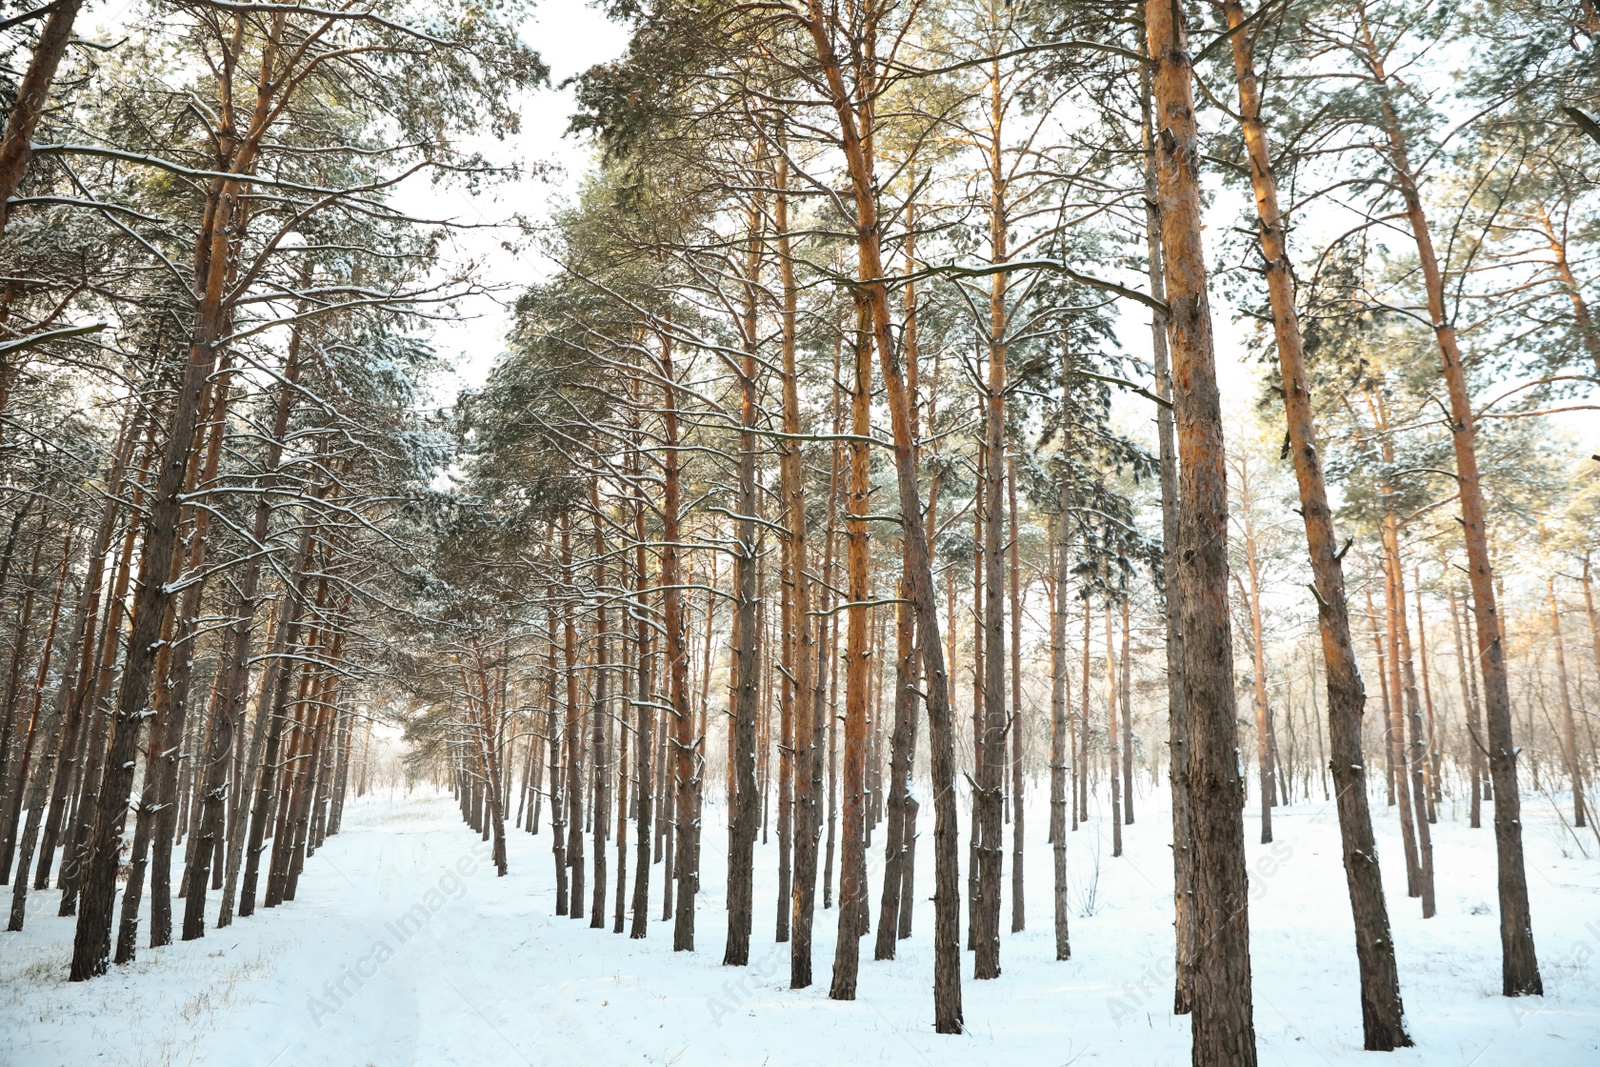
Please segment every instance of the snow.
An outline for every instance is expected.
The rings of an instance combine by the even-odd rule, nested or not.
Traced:
[[[871,937],[864,942],[859,1000],[847,1004],[826,998],[838,911],[818,911],[814,988],[788,990],[788,946],[773,944],[776,845],[757,846],[755,935],[749,968],[722,968],[725,822],[719,806],[707,810],[696,953],[672,953],[670,925],[659,923],[661,866],[652,868],[652,928],[644,942],[614,934],[605,929],[555,915],[548,824],[538,838],[512,831],[509,877],[496,879],[485,844],[461,824],[449,796],[371,797],[347,804],[344,830],[306,863],[297,901],[161,950],[141,949],[137,962],[87,984],[65,982],[73,921],[55,917],[57,892],[33,893],[26,931],[0,935],[0,1062],[9,1065],[224,1065],[228,1067],[499,1064],[1188,1064],[1188,1021],[1170,1014],[1170,822],[1160,796],[1137,796],[1138,823],[1125,829],[1126,856],[1111,858],[1108,827],[1098,819],[1070,836],[1073,959],[1054,961],[1045,806],[1037,789],[1028,803],[1028,931],[1004,936],[999,980],[963,983],[966,1035],[936,1036],[931,1027],[931,804],[923,804],[916,933],[893,962],[873,962]],[[1275,844],[1259,846],[1256,819],[1246,816],[1256,1023],[1262,1064],[1578,1065],[1600,1063],[1600,881],[1593,839],[1579,848],[1544,796],[1524,803],[1530,893],[1546,996],[1509,1000],[1500,996],[1492,828],[1468,829],[1464,811],[1447,802],[1435,830],[1439,915],[1422,921],[1419,902],[1406,898],[1396,816],[1376,796],[1374,810],[1413,1048],[1375,1059],[1362,1051],[1354,956],[1334,811],[1317,796],[1274,811]],[[874,921],[882,849],[873,850]]]

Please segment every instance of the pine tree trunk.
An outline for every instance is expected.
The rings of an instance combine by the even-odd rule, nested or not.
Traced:
[[[156,676],[165,681],[157,690],[142,792],[130,858],[130,873],[124,893],[114,962],[125,963],[135,958],[139,911],[149,853],[159,817],[165,810],[161,805],[162,798],[175,790],[179,748],[184,730],[195,648],[195,634],[205,582],[197,578],[189,583],[175,616],[170,618]],[[225,432],[228,380],[225,372],[213,388],[207,419],[211,426],[205,458],[198,472],[198,485],[209,485],[217,476]],[[202,508],[195,516],[189,540],[188,569],[200,575],[204,566],[211,511]],[[175,554],[171,579],[176,582],[182,573],[181,557]],[[178,632],[177,642],[170,641],[172,629]]]
[[[45,748],[21,799],[28,816],[21,837],[7,929],[13,932],[23,929],[31,861],[39,838],[52,781],[56,782],[58,795],[64,791],[61,783],[70,777],[70,760],[75,743],[75,720],[81,718],[76,707],[76,696],[82,693],[92,659],[105,561],[122,505],[120,489],[138,432],[137,405],[129,405],[113,450],[105,504],[86,558],[87,567],[69,630],[70,636],[61,665],[60,680],[46,716],[36,730]],[[53,837],[46,836],[40,860],[40,884],[46,871],[48,856],[53,849]]]
[[[879,238],[874,184],[869,153],[864,150],[854,110],[833,45],[832,24],[820,0],[808,0],[804,23],[813,40],[839,126],[856,212],[858,270],[871,310],[870,318],[891,422],[903,536],[911,564],[918,631],[923,637],[930,735],[932,787],[935,794],[935,1028],[938,1033],[961,1033],[958,837],[954,779],[954,736],[930,556],[931,546],[923,524],[909,402],[893,339]]]
[[[1131,717],[1132,713],[1130,601],[1125,595],[1122,599],[1122,631],[1120,655],[1121,670],[1120,695],[1121,744],[1124,820],[1128,824],[1133,823],[1133,803],[1134,783],[1132,763],[1132,740]]]
[[[1010,570],[1009,581],[1011,628],[1011,715],[1009,725],[1012,749],[1011,770],[1011,799],[1013,835],[1011,932],[1016,933],[1025,929],[1024,863],[1024,724],[1021,693],[1022,667],[1021,659],[1022,621],[1020,547],[1021,536],[1018,519],[1016,478],[1014,461],[1007,461],[1007,487],[1010,530]],[[1131,822],[1131,802],[1128,815]]]
[[[1420,565],[1414,568],[1414,589],[1417,614],[1417,643],[1423,704],[1426,715],[1426,742],[1424,766],[1427,789],[1427,819],[1430,824],[1437,824],[1437,807],[1442,799],[1439,780],[1440,766],[1440,737],[1431,690],[1431,680],[1425,617],[1423,610]]]
[[[843,765],[841,779],[842,801],[838,931],[830,999],[855,1000],[862,926],[860,918],[866,903],[866,887],[857,874],[864,865],[865,833],[865,766],[868,728],[868,693],[872,648],[867,517],[869,513],[870,458],[865,438],[870,434],[870,406],[872,387],[869,309],[864,299],[858,299],[854,371],[851,381],[851,434],[856,435],[849,445],[850,473],[846,512],[847,552],[846,664]]]
[[[563,731],[558,710],[557,633],[557,589],[552,585],[547,590],[550,606],[547,616],[547,640],[546,689],[548,705],[546,726],[552,841],[552,850],[556,887],[556,915],[565,915],[569,908],[569,887],[567,870],[565,821],[567,808],[564,791],[562,748]]]
[[[1244,536],[1248,585],[1243,589],[1250,618],[1253,685],[1259,789],[1260,840],[1264,845],[1273,841],[1271,814],[1274,792],[1274,771],[1270,741],[1269,714],[1259,568],[1247,468],[1241,465],[1241,501],[1244,514]]]
[[[1207,950],[1197,955],[1192,1023],[1192,1061],[1198,1067],[1224,1063],[1252,1067],[1256,1061],[1249,950],[1248,899],[1242,820],[1243,786],[1235,754],[1238,746],[1228,597],[1226,468],[1201,232],[1197,133],[1192,92],[1192,61],[1188,52],[1181,0],[1148,0],[1144,14],[1151,58],[1157,131],[1155,153],[1173,374],[1173,390],[1179,460],[1180,616],[1184,640],[1183,672],[1190,745],[1188,770],[1192,801],[1196,938]]]
[[[807,529],[802,445],[798,439],[803,430],[799,401],[797,360],[798,296],[791,245],[788,203],[789,163],[786,155],[780,155],[775,172],[774,224],[781,291],[780,344],[783,440],[779,445],[779,488],[784,524],[781,626],[783,630],[783,684],[780,697],[779,806],[779,866],[775,941],[789,942],[792,928],[799,923],[802,896],[795,881],[800,849],[796,834],[804,835],[807,826],[812,749],[811,679],[814,650],[809,587]],[[794,976],[794,952],[791,948],[791,983]]]
[[[9,879],[16,824],[20,816],[19,802],[32,743],[34,714],[28,714],[28,725],[19,731],[22,702],[20,698],[24,669],[31,658],[33,614],[46,537],[41,529],[35,540],[28,576],[23,583],[24,589],[20,617],[14,624],[12,635],[12,653],[0,715],[0,810],[0,884]],[[69,527],[65,540],[67,546],[61,571],[64,580],[71,539]],[[40,648],[41,659],[45,658],[49,643],[48,639]],[[58,613],[61,582],[57,583],[56,609]],[[53,633],[54,611],[50,627]]]
[[[1246,18],[1238,0],[1227,0],[1223,10],[1233,35],[1232,48],[1239,94],[1241,126],[1247,150],[1266,269],[1288,435],[1312,569],[1328,691],[1329,768],[1334,779],[1344,867],[1354,922],[1365,1048],[1370,1051],[1409,1046],[1384,895],[1371,824],[1360,732],[1365,693],[1350,630],[1348,600],[1317,441],[1302,337],[1297,316],[1285,229],[1261,113],[1260,91],[1254,67],[1252,33],[1239,30]]]
[[[828,689],[831,665],[835,662],[834,639],[837,633],[830,601],[834,578],[834,551],[841,453],[837,440],[830,447],[829,486],[823,552],[823,578],[818,594],[811,691],[798,690],[801,709],[797,716],[799,793],[795,870],[795,910],[791,934],[791,989],[808,988],[813,979],[812,955],[819,844],[822,827],[826,737],[829,731]],[[831,429],[836,438],[842,429],[839,392],[840,354],[835,346]],[[794,412],[793,423],[798,426],[798,395],[788,392],[794,378],[785,362],[785,427],[790,426],[790,411]],[[789,519],[796,531],[804,530],[804,508],[794,507],[791,500]],[[803,573],[796,548],[796,573]],[[798,608],[801,586],[797,585],[796,594]],[[796,545],[804,542],[796,535]]]
[[[1424,918],[1432,917],[1435,912],[1435,902],[1431,837],[1426,811],[1426,785],[1424,779],[1426,745],[1423,733],[1422,712],[1417,690],[1407,616],[1403,575],[1398,546],[1398,532],[1394,529],[1390,561],[1392,648],[1397,664],[1391,668],[1391,677],[1403,689],[1405,714],[1410,727],[1410,742],[1404,757],[1408,774],[1418,853],[1417,869],[1419,894]]]
[[[1054,929],[1056,960],[1063,961],[1071,958],[1069,931],[1067,868],[1066,856],[1068,727],[1070,713],[1066,637],[1067,593],[1070,571],[1067,549],[1067,481],[1063,470],[1060,511],[1054,518],[1052,554],[1051,639],[1052,663],[1051,716],[1051,758],[1050,841],[1052,846]]]
[[[570,518],[563,513],[560,523],[561,576],[563,587],[562,622],[563,672],[566,695],[564,751],[566,762],[563,772],[566,804],[565,821],[566,840],[564,854],[570,885],[568,916],[573,919],[583,919],[585,910],[585,873],[583,836],[585,823],[585,791],[583,787],[585,737],[581,712],[580,677],[583,667],[579,660],[578,642],[575,616],[578,610],[572,565]]]
[[[604,598],[596,598],[593,643],[592,704],[590,718],[590,744],[593,760],[593,815],[591,824],[593,856],[593,885],[590,906],[590,928],[605,929],[607,886],[607,836],[610,828],[611,774],[609,741],[611,710],[608,690],[610,679],[608,616]],[[597,592],[607,589],[606,569],[603,564],[606,552],[597,479],[590,484],[594,524],[595,588]]]
[[[661,359],[664,398],[663,417],[664,430],[661,577],[670,714],[674,726],[670,762],[673,779],[663,781],[674,802],[674,823],[671,843],[670,880],[667,903],[673,907],[674,951],[694,950],[694,908],[698,877],[695,867],[701,749],[688,694],[688,662],[682,604],[677,544],[680,538],[680,459],[678,451],[677,394],[670,341],[662,338]]]
[[[1495,796],[1494,820],[1497,850],[1503,992],[1505,996],[1541,995],[1543,990],[1531,926],[1524,855],[1510,697],[1493,569],[1489,555],[1485,500],[1476,453],[1476,418],[1453,322],[1446,311],[1445,282],[1434,249],[1428,221],[1409,158],[1405,131],[1387,93],[1388,79],[1374,48],[1368,58],[1373,79],[1382,92],[1383,128],[1388,141],[1388,155],[1416,243],[1433,328],[1439,348],[1451,415],[1451,424],[1478,647],[1478,660],[1483,676],[1490,770]]]
[[[1107,765],[1110,790],[1113,857],[1122,856],[1122,818],[1121,803],[1122,791],[1118,710],[1117,659],[1114,646],[1111,602],[1108,597],[1104,614],[1106,699],[1107,732],[1106,737]]]
[[[654,753],[656,742],[653,731],[657,712],[651,658],[651,619],[646,603],[649,589],[645,498],[640,468],[640,456],[636,440],[630,460],[636,488],[633,500],[635,547],[634,558],[637,674],[635,754],[634,761],[637,778],[635,809],[636,858],[629,933],[630,939],[643,939],[647,934],[653,820],[657,817],[654,808]]]
[[[139,505],[148,503],[135,478],[134,504],[112,579],[101,629],[99,659],[86,680],[78,726],[80,732],[74,779],[59,801],[72,797],[74,805],[61,824],[66,827],[58,883],[62,891],[57,915],[64,917],[76,914],[78,890],[95,846],[94,825],[112,715],[101,705],[111,686],[119,646],[132,565],[133,550],[140,524],[133,518]],[[86,945],[84,978],[105,972],[95,952],[95,939],[91,937]],[[105,954],[109,958],[109,918]],[[159,630],[149,636],[155,645]],[[47,827],[46,849],[52,840]],[[151,441],[146,440],[146,455],[150,452]]]
[[[756,524],[756,449],[757,392],[756,370],[757,320],[756,297],[761,250],[757,216],[752,209],[744,279],[743,356],[740,370],[741,426],[738,466],[738,510],[733,582],[737,597],[733,623],[733,663],[731,751],[733,774],[728,783],[730,828],[727,883],[728,927],[723,965],[747,965],[753,913],[753,862],[760,807],[756,778],[757,717],[759,693],[758,642],[759,638]]]

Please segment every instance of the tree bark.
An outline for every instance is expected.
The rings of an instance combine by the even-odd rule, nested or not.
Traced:
[[[1361,741],[1361,721],[1366,697],[1349,625],[1349,607],[1316,436],[1302,335],[1297,317],[1285,229],[1261,113],[1260,93],[1254,67],[1252,34],[1237,29],[1246,20],[1238,0],[1231,0],[1223,7],[1230,29],[1244,135],[1267,275],[1287,429],[1313,577],[1328,694],[1329,769],[1334,782],[1343,860],[1354,923],[1365,1049],[1377,1051],[1409,1046],[1387,911],[1371,822]]]
[[[872,651],[867,516],[870,510],[870,458],[866,439],[870,432],[870,405],[872,386],[869,310],[864,299],[857,298],[858,324],[851,392],[850,481],[846,512],[847,550],[847,620],[844,736],[838,934],[830,999],[855,1000],[859,957],[859,937],[864,933],[860,918],[866,903],[866,887],[857,872],[864,864],[865,834],[865,765],[868,727],[868,689]]]
[[[1490,770],[1495,796],[1494,819],[1497,849],[1503,993],[1507,996],[1543,995],[1532,929],[1527,887],[1509,690],[1493,569],[1489,553],[1485,503],[1476,450],[1476,419],[1454,324],[1446,310],[1444,278],[1434,249],[1429,223],[1409,158],[1407,138],[1388,94],[1388,80],[1381,57],[1369,38],[1366,59],[1381,96],[1383,132],[1387,138],[1388,156],[1416,243],[1433,328],[1441,358],[1451,414],[1450,424],[1456,463],[1480,665],[1483,676]]]
[[[1251,1067],[1256,1063],[1249,948],[1248,899],[1242,820],[1243,785],[1237,766],[1237,733],[1228,596],[1226,467],[1201,232],[1197,132],[1192,92],[1192,60],[1188,52],[1181,0],[1146,0],[1145,21],[1154,73],[1157,187],[1166,282],[1180,479],[1179,483],[1181,622],[1184,638],[1184,679],[1190,748],[1188,766],[1192,803],[1196,937],[1206,950],[1197,957],[1191,1056],[1196,1067],[1225,1063]]]
[[[1012,852],[1012,903],[1011,932],[1016,933],[1025,929],[1024,860],[1024,726],[1021,691],[1022,669],[1021,656],[1022,624],[1020,544],[1015,466],[1013,461],[1007,460],[1007,487],[1010,530],[1009,562],[1010,566],[1009,583],[1011,627],[1011,714],[1009,724],[1012,750],[1011,767],[1011,804],[1013,837]],[[1128,815],[1131,822],[1131,797]]]

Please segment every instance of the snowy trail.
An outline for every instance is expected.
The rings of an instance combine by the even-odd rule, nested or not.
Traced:
[[[695,954],[671,953],[669,926],[654,921],[645,942],[609,932],[593,930],[583,921],[554,917],[549,835],[511,834],[509,877],[496,879],[484,844],[461,825],[448,796],[352,802],[344,831],[307,863],[297,900],[194,942],[141,953],[138,962],[91,983],[64,982],[72,924],[55,916],[57,892],[35,893],[26,932],[0,935],[0,1064],[247,1067],[496,1064],[1188,1064],[1187,1022],[1170,1014],[1170,879],[1165,810],[1146,795],[1118,860],[1092,824],[1071,836],[1073,960],[1053,960],[1044,806],[1029,803],[1029,931],[1004,937],[1000,980],[963,983],[968,1035],[946,1039],[931,1033],[930,826],[923,826],[916,935],[892,962],[874,963],[866,940],[858,1002],[826,999],[837,911],[818,912],[815,988],[788,991],[788,947],[772,944],[775,846],[759,847],[751,968],[723,968],[723,812],[709,808]],[[1600,1062],[1600,859],[1582,857],[1542,796],[1525,802],[1530,890],[1547,996],[1512,1002],[1499,996],[1492,830],[1468,830],[1462,811],[1443,811],[1436,832],[1440,915],[1425,922],[1407,897],[1395,818],[1377,802],[1379,840],[1411,1033],[1418,1046],[1377,1060],[1362,1051],[1350,925],[1331,806],[1314,799],[1275,811],[1276,844],[1249,846],[1256,1016],[1262,1064],[1592,1065]],[[661,867],[652,869],[652,919],[659,915]]]

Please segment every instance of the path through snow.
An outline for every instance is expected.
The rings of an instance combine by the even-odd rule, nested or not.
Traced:
[[[1029,931],[1004,937],[1000,980],[964,981],[966,1036],[941,1038],[931,1031],[931,831],[922,827],[916,933],[892,963],[871,962],[871,938],[864,942],[860,1000],[843,1004],[826,999],[837,911],[818,912],[816,988],[788,991],[788,946],[773,945],[776,842],[758,850],[756,936],[750,969],[722,968],[724,839],[722,810],[708,809],[696,954],[673,954],[669,926],[653,921],[647,941],[627,940],[606,929],[554,915],[549,835],[512,834],[509,877],[496,879],[484,845],[460,823],[450,797],[370,798],[347,806],[344,831],[307,863],[297,900],[191,942],[141,952],[137,962],[89,984],[64,981],[73,923],[56,917],[57,892],[34,893],[26,931],[0,935],[0,1064],[28,1067],[365,1067],[458,1065],[765,1064],[1188,1064],[1187,1022],[1170,1014],[1170,875],[1166,810],[1147,794],[1118,860],[1092,823],[1071,836],[1073,960],[1053,960],[1045,806],[1029,803]],[[1264,1065],[1412,1064],[1558,1067],[1600,1064],[1600,864],[1592,838],[1583,857],[1543,796],[1525,802],[1533,912],[1547,996],[1513,1001],[1500,997],[1492,830],[1467,830],[1463,811],[1445,810],[1436,829],[1439,916],[1425,922],[1406,896],[1394,813],[1374,804],[1413,1048],[1378,1060],[1362,1052],[1350,923],[1332,806],[1308,800],[1275,812],[1276,845],[1250,845],[1252,938],[1258,1036]],[[652,920],[659,916],[661,866],[652,869]]]

